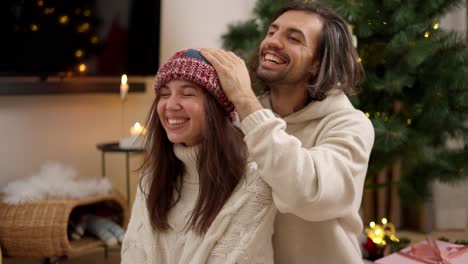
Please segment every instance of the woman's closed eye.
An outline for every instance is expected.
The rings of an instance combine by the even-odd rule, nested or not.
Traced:
[[[200,92],[196,87],[190,86],[185,86],[184,88],[183,86],[182,95],[185,97],[190,97],[197,96]]]

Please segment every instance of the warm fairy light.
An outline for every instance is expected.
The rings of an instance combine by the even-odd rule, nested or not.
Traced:
[[[412,119],[408,118],[406,121],[406,123],[408,126],[412,124]]]
[[[90,38],[90,42],[93,44],[97,44],[98,42],[99,41],[97,36],[93,36]]]
[[[84,9],[83,15],[87,17],[89,17],[91,14],[91,10],[87,9],[85,11]]]
[[[76,58],[80,58],[83,57],[84,53],[83,50],[79,49],[75,51],[75,56]]]
[[[55,9],[56,8],[45,8],[44,13],[46,15],[48,15],[54,13]]]
[[[358,64],[359,63],[363,62],[362,61],[360,57],[357,59]]]
[[[439,23],[436,22],[433,26],[434,30],[437,30],[439,27]]]
[[[370,115],[367,111],[365,114],[367,118],[370,118]]]
[[[78,70],[78,71],[82,73],[86,71],[87,67],[86,64],[82,63],[80,65],[79,63]]]
[[[427,38],[431,35],[430,34],[429,32],[425,32],[424,35],[425,38]]]
[[[381,112],[377,112],[374,114],[378,117],[382,116],[381,115]]]
[[[395,235],[396,231],[395,227],[391,222],[390,224],[386,218],[382,218],[381,221],[382,225],[371,222],[369,223],[370,228],[366,228],[365,231],[366,235],[377,245],[382,247],[386,245],[387,243],[387,239],[388,239],[395,242],[399,242],[399,240]]]
[[[43,6],[44,5],[44,1],[43,0],[39,0],[37,3],[38,6]]]
[[[84,23],[79,26],[78,25],[77,31],[81,33],[88,31],[90,27],[90,24],[87,22]]]
[[[69,21],[69,17],[67,15],[63,15],[59,17],[59,23],[62,24],[67,24]]]
[[[382,24],[387,25],[387,22],[385,21],[382,22],[384,23]]]
[[[31,31],[38,31],[39,29],[39,25],[37,24],[32,24],[30,28],[31,28]]]

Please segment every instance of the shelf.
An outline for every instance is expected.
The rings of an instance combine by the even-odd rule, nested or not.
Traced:
[[[0,96],[21,95],[39,95],[62,94],[104,93],[111,93],[120,94],[120,77],[50,77],[44,80],[38,77],[34,77],[0,77]],[[146,90],[146,85],[142,78],[129,78],[129,93],[144,93]],[[140,81],[133,81],[130,79],[140,79]]]

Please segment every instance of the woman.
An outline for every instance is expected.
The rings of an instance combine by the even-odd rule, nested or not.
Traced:
[[[156,97],[149,116],[146,145],[147,153],[143,166],[143,173],[137,193],[122,250],[122,263],[273,263],[273,254],[271,240],[274,218],[276,211],[272,202],[271,191],[256,173],[256,165],[248,160],[248,156],[242,133],[234,124],[236,117],[234,107],[227,99],[221,88],[215,70],[201,55],[197,50],[192,49],[178,52],[160,68],[156,76],[155,87]]]

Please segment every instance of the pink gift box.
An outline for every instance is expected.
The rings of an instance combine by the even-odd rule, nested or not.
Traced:
[[[415,244],[403,249],[400,251],[379,259],[374,262],[377,264],[418,264],[422,263],[431,264],[445,263],[456,264],[468,264],[468,247],[462,245],[458,245],[437,240],[428,239],[427,241],[423,241]],[[446,262],[437,261],[440,257]]]

